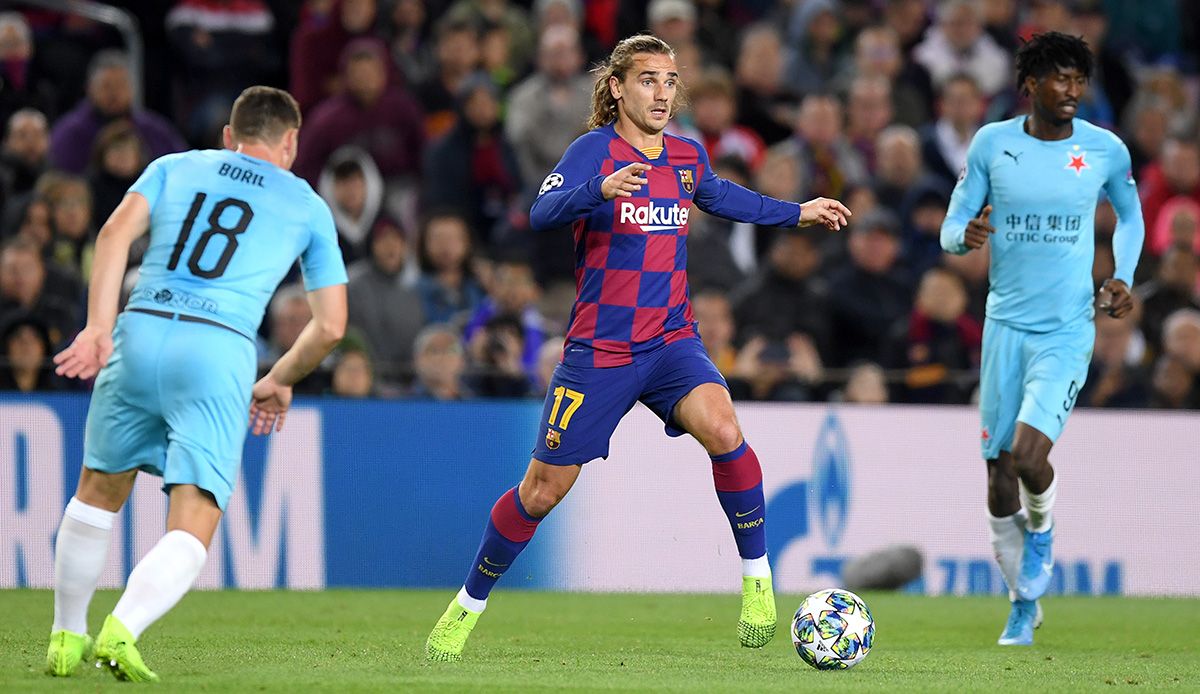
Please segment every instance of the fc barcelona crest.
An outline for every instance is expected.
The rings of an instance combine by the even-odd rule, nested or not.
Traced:
[[[690,169],[678,169],[677,171],[683,188],[688,194],[692,194],[694,191],[694,182],[693,171]]]
[[[548,449],[553,450],[557,449],[561,444],[561,440],[560,433],[553,429],[547,431],[546,440],[546,445]]]

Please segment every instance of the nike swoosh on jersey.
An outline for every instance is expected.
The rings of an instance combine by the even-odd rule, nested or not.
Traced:
[[[743,513],[735,512],[735,517],[739,518],[744,517],[758,510],[762,506],[760,505],[749,511]]]
[[[484,562],[489,565],[495,567],[500,568],[508,566],[508,564],[499,564],[491,562],[488,557],[485,556],[483,559]]]

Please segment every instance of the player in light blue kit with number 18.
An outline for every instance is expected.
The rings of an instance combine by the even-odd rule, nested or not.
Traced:
[[[238,474],[249,414],[256,435],[280,429],[292,397],[292,385],[314,368],[343,336],[346,319],[346,274],[330,210],[309,185],[288,171],[295,157],[301,115],[293,98],[279,89],[251,86],[235,101],[225,134],[226,150],[193,151],[165,156],[148,165],[99,233],[90,288],[87,326],[55,360],[60,376],[88,378],[98,374],[86,424],[84,461],[78,489],[66,507],[56,540],[54,621],[46,664],[51,675],[68,676],[89,656],[93,644],[87,633],[87,609],[105,562],[113,520],[128,497],[139,469],[160,476],[169,498],[168,531],[131,571],[125,591],[94,642],[94,657],[120,679],[155,681],[159,677],[146,666],[135,644],[143,631],[180,601],[198,575]],[[299,256],[313,317],[294,345],[257,384],[254,339],[270,297]],[[138,282],[123,313],[117,318],[118,297],[130,245],[149,228],[150,238]]]
[[[1092,71],[1092,56],[1084,40],[1055,32],[1036,35],[1017,52],[1017,79],[1020,89],[1031,97],[1031,114],[981,127],[969,148],[966,168],[955,189],[941,233],[942,247],[958,255],[991,243],[990,288],[987,302],[980,389],[982,453],[988,468],[988,504],[993,548],[1013,601],[1009,618],[999,641],[1000,645],[1030,645],[1042,617],[1038,600],[1050,585],[1053,574],[1051,513],[1057,489],[1057,474],[1048,461],[1049,451],[1061,433],[1086,377],[1094,343],[1093,304],[1094,213],[1101,190],[1111,202],[1119,219],[1114,238],[1115,277],[1105,280],[1098,294],[1098,306],[1119,319],[1132,309],[1130,287],[1143,243],[1144,227],[1128,150],[1115,134],[1074,117]]]

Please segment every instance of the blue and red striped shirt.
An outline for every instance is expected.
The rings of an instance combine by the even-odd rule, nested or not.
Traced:
[[[689,299],[686,273],[688,218],[693,204],[706,213],[737,221],[775,226],[795,226],[799,222],[800,204],[769,198],[714,175],[705,148],[691,139],[664,134],[664,148],[654,160],[617,135],[611,123],[576,138],[544,182],[529,215],[534,230],[550,230],[573,223],[576,254],[577,297],[572,312],[563,359],[568,364],[609,368],[631,363],[637,354],[698,334]],[[606,176],[634,162],[649,164],[648,184],[631,196],[604,201],[600,187]]]

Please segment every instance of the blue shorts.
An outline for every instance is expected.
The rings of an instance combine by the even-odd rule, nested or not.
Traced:
[[[114,353],[96,380],[86,423],[84,466],[108,474],[138,469],[163,477],[164,491],[177,484],[192,484],[212,494],[220,508],[224,510],[238,475],[248,423],[248,408],[257,365],[254,343],[242,335],[220,327],[126,311],[120,315],[114,334]]]
[[[1017,422],[1022,422],[1042,433],[1053,442],[1058,438],[1085,382],[1094,344],[1095,330],[1092,321],[1080,321],[1046,333],[1035,333],[1011,327],[988,318],[984,327],[980,392],[980,406],[982,422],[982,455],[987,460],[997,458],[1002,451],[1011,451]]]
[[[583,464],[598,458],[607,458],[611,436],[620,420],[640,400],[664,421],[668,436],[679,436],[685,433],[672,418],[675,405],[696,387],[708,383],[716,383],[728,388],[724,379],[709,357],[700,339],[695,337],[664,345],[649,352],[636,355],[632,363],[624,366],[602,368],[559,364],[554,373],[543,409],[538,441],[532,455],[535,459],[553,465]]]

